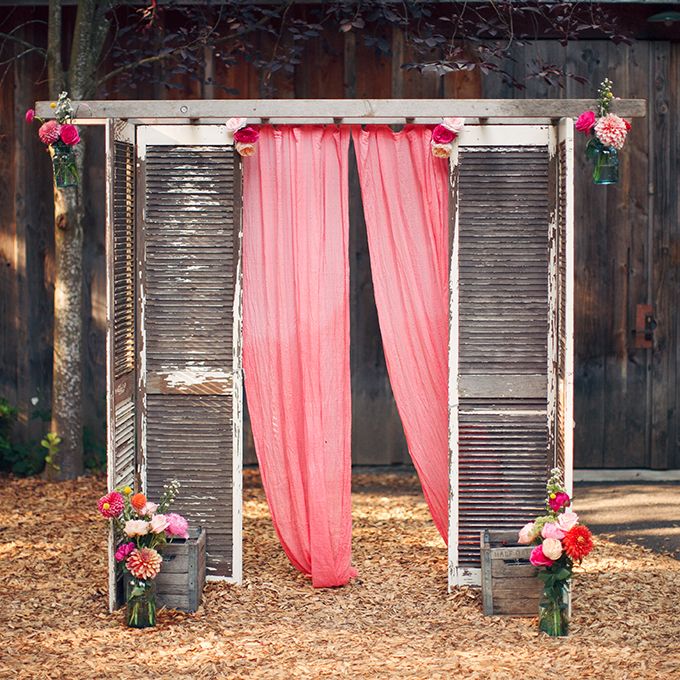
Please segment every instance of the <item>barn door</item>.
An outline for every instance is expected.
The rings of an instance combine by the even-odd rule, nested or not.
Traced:
[[[135,264],[135,133],[134,126],[122,121],[109,120],[106,129],[107,220],[106,225],[107,270],[107,418],[108,448],[107,465],[109,489],[126,485],[133,487],[138,466],[137,455],[136,363],[135,298],[136,269]],[[113,533],[109,538],[109,580],[110,608],[114,609],[120,600],[118,583],[121,574],[116,571],[113,555]]]
[[[187,516],[192,526],[207,529],[207,577],[241,581],[241,467],[242,409],[240,257],[241,249],[241,188],[240,161],[225,126],[199,125],[194,126],[139,126],[137,134],[138,181],[137,190],[141,208],[138,236],[140,240],[139,346],[141,442],[141,471],[145,487],[152,498],[158,497],[164,484],[175,478],[182,484],[175,510]]]
[[[479,542],[482,529],[516,530],[540,511],[543,505],[546,474],[555,461],[557,359],[556,354],[556,324],[562,319],[554,306],[558,303],[556,261],[556,193],[561,186],[557,181],[555,156],[557,137],[553,126],[483,126],[467,128],[461,138],[457,164],[452,171],[455,225],[452,236],[450,354],[450,419],[451,487],[449,541],[449,585],[479,583]]]

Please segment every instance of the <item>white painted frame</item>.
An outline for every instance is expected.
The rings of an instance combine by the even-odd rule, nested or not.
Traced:
[[[135,125],[121,121],[108,120],[105,129],[106,169],[106,219],[105,224],[106,264],[106,372],[107,396],[107,488],[112,491],[117,483],[115,476],[115,408],[114,398],[115,380],[113,338],[114,316],[114,238],[113,177],[114,169],[113,158],[108,155],[113,149],[115,127],[115,140],[128,142],[134,146],[135,138]],[[108,533],[108,603],[110,612],[116,610],[116,585],[115,536],[111,521]]]
[[[449,287],[450,311],[449,346],[449,390],[448,401],[449,423],[449,522],[448,545],[448,589],[466,585],[481,586],[481,568],[459,567],[458,543],[459,513],[458,493],[459,483],[459,449],[458,445],[459,425],[458,419],[459,399],[458,357],[459,311],[459,210],[456,202],[452,240]],[[457,186],[458,148],[483,146],[490,147],[546,146],[550,155],[554,154],[556,137],[554,125],[530,125],[514,127],[509,131],[507,126],[493,125],[479,126],[466,126],[459,137],[456,150],[451,159],[451,174],[455,200],[458,201]],[[549,236],[551,225],[549,220],[546,224],[546,235]]]
[[[233,534],[232,557],[232,573],[231,577],[208,575],[206,581],[219,581],[240,585],[243,577],[243,551],[242,540],[243,464],[242,460],[243,424],[243,387],[241,330],[242,326],[242,289],[241,258],[239,254],[235,286],[233,318],[234,326],[234,339],[231,382],[232,394],[232,530]],[[143,160],[146,155],[146,149],[148,145],[225,146],[233,146],[233,133],[223,125],[140,125],[136,127],[137,160]],[[144,453],[142,460],[146,461],[146,405],[141,409],[143,440],[140,444]],[[140,380],[146,380],[146,368],[145,351],[140,353]],[[239,219],[238,228],[238,243],[242,241],[242,225]],[[143,475],[143,483],[146,488],[146,467],[144,464]],[[142,306],[142,333],[144,328],[143,317],[144,311]],[[147,390],[141,390],[145,396]]]
[[[566,350],[565,363],[565,409],[564,476],[565,486],[569,495],[573,497],[574,469],[574,429],[576,425],[574,413],[574,352],[575,348],[574,331],[575,271],[575,224],[574,220],[575,200],[574,169],[574,121],[570,118],[562,118],[557,129],[558,143],[565,142],[566,160],[565,202],[566,206],[565,225],[566,237],[565,346]]]

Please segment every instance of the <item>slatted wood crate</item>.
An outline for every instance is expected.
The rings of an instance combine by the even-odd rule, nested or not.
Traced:
[[[190,612],[194,612],[199,608],[206,575],[206,537],[207,532],[200,529],[190,531],[190,536],[188,540],[175,539],[162,549],[163,560],[162,570],[156,579],[157,605],[173,609]]]
[[[480,545],[482,572],[483,612],[488,615],[537,616],[539,600],[542,590],[542,583],[537,577],[538,570],[528,561],[533,546],[521,546],[517,544],[517,532],[497,531],[484,530],[480,535]]]

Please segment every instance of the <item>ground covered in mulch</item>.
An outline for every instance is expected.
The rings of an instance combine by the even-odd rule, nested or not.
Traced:
[[[157,629],[141,631],[125,629],[121,612],[109,616],[106,607],[105,523],[96,516],[95,501],[106,489],[102,477],[52,485],[38,480],[0,480],[0,678],[47,678],[417,678],[680,678],[680,561],[645,550],[598,540],[595,553],[578,575],[574,596],[572,632],[568,639],[551,639],[537,634],[535,619],[483,617],[479,593],[468,589],[446,594],[446,549],[433,526],[415,478],[409,475],[356,475],[354,481],[354,557],[360,578],[343,589],[316,591],[292,569],[278,546],[256,475],[250,472],[246,477],[244,587],[208,584],[201,609],[192,615],[161,611]]]

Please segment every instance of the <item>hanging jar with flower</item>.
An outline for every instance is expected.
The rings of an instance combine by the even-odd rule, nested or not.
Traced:
[[[31,123],[35,120],[41,123],[38,133],[39,138],[46,146],[52,160],[55,186],[60,189],[77,186],[79,180],[76,162],[76,146],[80,141],[78,128],[72,123],[74,113],[72,104],[66,92],[62,92],[59,96],[58,101],[51,106],[55,109],[55,119],[46,121],[36,115],[34,109],[29,109],[25,115],[26,122]]]
[[[586,111],[580,115],[575,124],[576,129],[589,137],[586,147],[586,156],[593,164],[593,171],[592,175],[594,183],[603,185],[616,184],[619,180],[619,152],[624,146],[628,132],[631,127],[628,121],[610,112],[611,103],[614,98],[612,91],[612,82],[606,78],[602,83],[598,92],[598,109],[597,114],[592,111]]]

